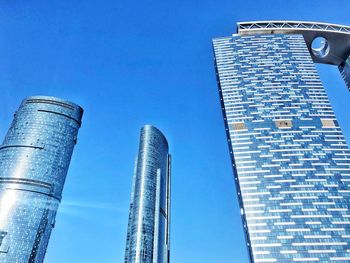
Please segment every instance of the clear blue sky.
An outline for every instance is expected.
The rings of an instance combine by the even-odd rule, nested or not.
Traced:
[[[81,105],[85,110],[82,126],[69,171],[55,227],[47,250],[46,263],[100,263],[123,262],[133,166],[138,146],[139,129],[145,124],[153,124],[163,131],[168,138],[173,156],[171,252],[172,263],[243,263],[248,262],[220,108],[213,63],[211,39],[218,36],[228,36],[234,32],[236,22],[258,20],[305,20],[330,22],[350,25],[350,1],[291,0],[287,1],[239,0],[210,1],[206,0],[166,1],[89,0],[5,1],[0,2],[0,137],[3,138],[10,124],[14,112],[24,97],[31,95],[51,95],[68,99]],[[343,83],[336,68],[320,66],[321,75],[348,140],[350,139],[349,93]]]

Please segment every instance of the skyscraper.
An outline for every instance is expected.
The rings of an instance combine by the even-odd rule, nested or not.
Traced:
[[[139,150],[135,165],[133,180],[127,236],[125,258],[124,263],[169,263],[170,242],[170,172],[171,158],[168,152],[168,144],[164,135],[156,128],[150,125],[145,125],[141,130]]]
[[[324,63],[338,66],[345,80],[349,80],[349,62],[347,58],[350,53],[350,27],[329,24],[302,22],[251,22],[238,24],[238,33],[229,37],[217,38],[213,40],[220,98],[242,219],[251,262],[350,262],[350,152],[315,67],[314,63]]]
[[[72,103],[57,98],[40,96],[25,98],[15,114],[14,119],[3,143],[0,147],[0,262],[8,263],[21,262],[43,262],[50,235],[55,223],[55,218],[73,149],[76,143],[78,130],[81,124],[83,109]]]

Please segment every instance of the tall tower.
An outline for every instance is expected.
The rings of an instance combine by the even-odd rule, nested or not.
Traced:
[[[166,138],[158,129],[150,125],[145,125],[141,130],[139,150],[135,165],[135,169],[133,181],[130,208],[125,257],[124,263],[169,263],[170,242],[170,172],[171,158],[168,152],[168,144]]]
[[[315,67],[314,63],[324,63],[338,66],[345,80],[349,80],[348,59],[350,52],[350,27],[319,23],[299,22],[290,22],[260,22],[238,23],[238,33],[228,37],[213,39],[220,98],[242,219],[251,262],[350,262],[350,152]],[[323,38],[319,47],[313,45],[317,38]]]
[[[43,262],[50,235],[55,223],[55,218],[73,149],[76,143],[78,130],[81,124],[83,109],[72,103],[57,98],[37,96],[25,99],[15,114],[14,119],[3,143],[0,147],[0,262],[9,263],[19,262],[38,263]]]

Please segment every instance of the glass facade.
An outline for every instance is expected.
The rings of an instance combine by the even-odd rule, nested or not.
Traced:
[[[15,114],[14,119],[3,143],[0,147],[0,263],[43,262],[50,235],[55,223],[56,212],[61,199],[61,195],[72,153],[77,137],[78,130],[81,124],[81,119],[83,111],[79,106],[63,100],[51,97],[36,96],[25,99]]]
[[[141,130],[139,150],[135,166],[132,189],[127,237],[124,263],[169,263],[170,239],[169,235],[170,219],[170,164],[171,160],[168,151],[168,144],[166,139],[162,133],[156,128],[147,124]]]
[[[340,67],[338,67],[341,74],[350,92],[350,55],[343,63],[338,66]]]
[[[296,34],[258,34],[254,35],[235,35],[213,40],[220,97],[240,207],[251,262],[350,262],[350,152],[302,35]]]

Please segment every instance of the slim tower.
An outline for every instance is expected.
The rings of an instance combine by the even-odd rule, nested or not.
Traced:
[[[72,103],[56,98],[51,97],[35,96],[24,100],[15,114],[14,119],[3,143],[0,147],[0,262],[9,263],[19,262],[38,263],[43,262],[50,235],[55,223],[55,218],[73,149],[76,143],[78,130],[81,124],[83,109]]]
[[[164,135],[156,128],[150,125],[145,125],[141,130],[139,149],[138,155],[135,164],[135,170],[133,178],[128,228],[127,235],[125,258],[124,263],[169,263],[170,239],[170,166],[171,158],[168,152],[168,144]]]
[[[229,37],[217,38],[213,40],[220,98],[240,207],[251,262],[350,262],[350,152],[315,67],[314,63],[324,63],[338,66],[345,80],[349,80],[348,59],[350,52],[350,27],[320,23],[278,21],[276,22],[256,22],[238,23],[238,33]],[[322,46],[313,48],[313,44],[318,37],[323,37]]]

